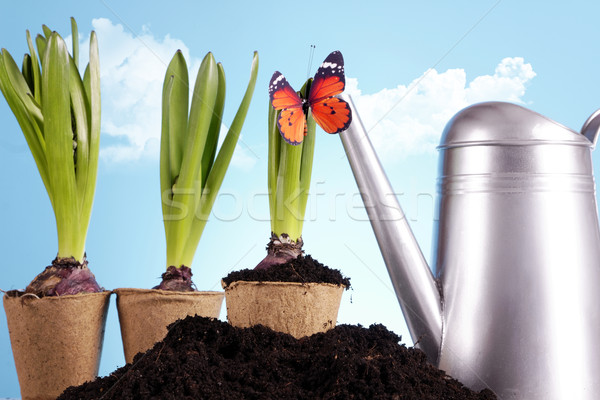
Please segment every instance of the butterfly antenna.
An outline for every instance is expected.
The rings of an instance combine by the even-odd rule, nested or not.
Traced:
[[[314,54],[316,46],[314,45],[310,45],[310,51],[308,64],[307,73],[307,81],[310,77],[310,73],[314,56]]]

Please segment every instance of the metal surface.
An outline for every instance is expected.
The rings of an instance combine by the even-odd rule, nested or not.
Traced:
[[[349,103],[352,110],[353,120],[349,128],[340,135],[367,212],[394,288],[414,342],[418,342],[418,347],[424,351],[432,363],[437,363],[442,334],[440,296],[432,274],[413,235],[409,225],[377,157],[349,94],[341,97]]]
[[[441,282],[444,302],[443,315],[443,336],[438,366],[473,389],[490,388],[502,399],[597,399],[600,395],[600,346],[595,345],[600,333],[600,239],[591,154],[598,132],[598,112],[588,119],[581,134],[573,131],[525,108],[511,104],[494,102],[474,105],[458,113],[447,125],[440,146],[437,217],[436,271]],[[411,231],[388,229],[389,235],[380,245],[384,254],[390,252],[387,244],[410,243],[404,236]],[[354,169],[374,170],[363,174],[381,174],[355,149],[347,154]],[[408,267],[393,265],[393,257],[385,259],[391,276]],[[396,289],[399,299],[420,295]],[[371,192],[380,189],[364,187],[366,198],[379,196]],[[419,288],[425,297],[431,297],[430,291]],[[420,262],[408,268],[422,269]],[[435,310],[432,316],[425,321],[435,320]],[[363,140],[359,146],[368,147]],[[414,317],[405,313],[407,320]]]
[[[597,142],[600,131],[600,109],[591,115],[588,119],[584,124],[581,130],[582,135],[584,135],[592,144],[592,148],[594,148]]]

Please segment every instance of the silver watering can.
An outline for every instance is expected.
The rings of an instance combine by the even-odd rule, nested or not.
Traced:
[[[600,110],[591,116],[578,133],[527,109],[510,103],[490,102],[473,105],[457,113],[444,129],[440,145],[438,191],[434,232],[435,275],[431,272],[413,235],[349,96],[342,95],[351,105],[354,119],[349,129],[340,135],[413,341],[425,352],[430,362],[474,390],[489,388],[501,399],[552,400],[554,399],[600,399],[600,238],[591,155],[600,127]]]

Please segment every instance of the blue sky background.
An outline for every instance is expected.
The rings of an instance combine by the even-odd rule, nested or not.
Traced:
[[[266,119],[268,103],[267,84],[274,70],[281,70],[296,89],[307,79],[310,45],[316,45],[311,75],[329,52],[340,49],[345,57],[347,84],[426,257],[430,258],[437,157],[435,147],[445,124],[460,108],[482,100],[505,100],[520,103],[576,130],[599,105],[598,4],[582,1],[444,1],[302,2],[171,1],[168,6],[152,1],[104,1],[14,2],[0,14],[0,47],[7,48],[18,61],[26,50],[25,29],[38,34],[43,23],[67,37],[70,33],[69,16],[78,19],[82,57],[92,28],[97,31],[100,47],[103,99],[101,154],[95,203],[87,241],[89,265],[104,288],[155,286],[166,266],[157,159],[160,128],[160,90],[166,66],[177,48],[183,49],[194,78],[200,60],[209,50],[223,63],[228,80],[224,125],[231,121],[247,84],[253,50],[260,52],[260,71],[255,93],[236,153],[199,246],[193,266],[194,280],[200,290],[220,290],[220,278],[232,270],[253,267],[263,258],[270,231],[268,208]],[[307,253],[352,278],[353,289],[344,294],[339,315],[339,323],[383,323],[412,344],[339,139],[318,130],[312,185],[303,236]],[[54,217],[37,170],[19,128],[5,101],[0,99],[0,255],[0,289],[21,289],[55,257],[57,249]],[[4,312],[0,317],[0,397],[20,396]],[[100,375],[105,375],[124,364],[118,321],[113,298],[109,312]]]

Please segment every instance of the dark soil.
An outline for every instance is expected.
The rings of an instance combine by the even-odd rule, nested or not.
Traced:
[[[476,394],[429,364],[421,351],[399,344],[400,338],[381,325],[373,325],[367,329],[359,326],[341,325],[329,331],[298,340],[289,335],[275,332],[262,326],[240,329],[220,321],[199,317],[189,317],[172,324],[166,338],[144,354],[137,354],[133,363],[118,369],[110,375],[65,391],[59,399],[242,399],[436,399],[496,399],[488,389]]]
[[[227,285],[235,281],[257,281],[262,282],[266,281],[287,282],[311,283],[315,282],[320,283],[329,283],[339,285],[345,285],[347,290],[350,286],[350,279],[343,276],[339,270],[330,268],[320,263],[309,255],[301,255],[287,263],[274,266],[267,269],[246,269],[232,272],[222,280]]]

